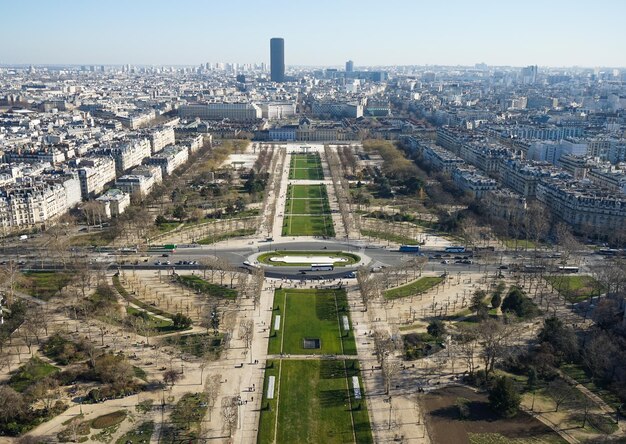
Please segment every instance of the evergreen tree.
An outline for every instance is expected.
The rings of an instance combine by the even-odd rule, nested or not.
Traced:
[[[512,380],[507,377],[498,377],[495,382],[489,393],[489,401],[492,409],[501,416],[509,418],[516,415],[520,404],[521,398]]]

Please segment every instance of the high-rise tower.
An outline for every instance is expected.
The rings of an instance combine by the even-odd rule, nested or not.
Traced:
[[[354,63],[352,60],[348,60],[345,65],[345,71],[348,73],[352,73],[354,70]]]
[[[271,68],[270,66],[271,74],[271,80],[275,82],[284,82],[285,73],[284,50],[284,38],[272,38],[270,41],[270,56]]]

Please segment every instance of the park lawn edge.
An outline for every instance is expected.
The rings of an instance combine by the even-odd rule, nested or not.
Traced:
[[[401,286],[385,290],[384,295],[385,299],[397,299],[423,293],[433,288],[442,282],[443,282],[444,278],[440,276],[423,276],[413,281]]]

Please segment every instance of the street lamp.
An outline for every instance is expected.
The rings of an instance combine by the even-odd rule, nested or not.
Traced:
[[[4,302],[4,297],[2,296],[0,296],[0,325],[2,325],[4,324],[3,309],[2,305]]]

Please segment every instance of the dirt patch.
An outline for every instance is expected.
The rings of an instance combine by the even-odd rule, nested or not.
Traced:
[[[489,407],[487,396],[464,387],[449,387],[430,392],[422,398],[421,403],[425,413],[426,423],[432,442],[436,444],[441,443],[470,444],[468,433],[497,433],[511,439],[545,438],[551,435],[558,436],[549,428],[526,413],[519,412],[516,417],[509,419],[502,419],[493,413]],[[468,411],[466,419],[460,418],[457,402],[458,398],[464,398]]]

